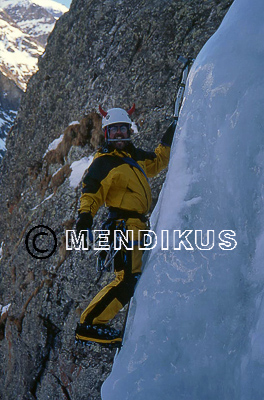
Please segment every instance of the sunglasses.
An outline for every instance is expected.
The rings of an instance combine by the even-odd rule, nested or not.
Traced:
[[[123,134],[126,134],[128,131],[128,127],[125,125],[114,125],[109,127],[109,133],[112,134],[116,134],[120,128],[120,132]]]

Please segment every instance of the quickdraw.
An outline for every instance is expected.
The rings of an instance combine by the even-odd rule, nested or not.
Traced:
[[[113,273],[114,269],[114,259],[116,255],[120,250],[115,248],[114,244],[114,240],[113,229],[115,229],[124,233],[125,234],[126,229],[125,220],[121,220],[116,226],[116,222],[113,220],[109,221],[105,221],[107,222],[103,225],[102,230],[109,229],[110,231],[110,242],[111,240],[110,248],[107,250],[99,250],[95,253],[96,259],[97,257],[96,264],[96,268],[97,272],[108,271],[108,272],[112,271]],[[121,237],[121,233],[117,232],[117,236],[116,237],[119,241]]]
[[[113,221],[108,221],[103,225],[102,230],[110,230],[110,248],[107,250],[103,249],[97,250],[95,254],[96,258],[96,271],[99,272],[105,271],[112,272],[114,271],[114,259],[117,253],[121,250],[121,246],[114,246],[121,240],[122,232],[125,237],[126,231],[126,221],[124,220],[118,221],[117,226],[115,220],[111,220]],[[140,244],[142,246],[146,244],[142,241],[134,240],[132,243],[129,239],[128,246],[131,247],[132,245],[137,246]],[[124,262],[126,262],[126,253],[124,253]],[[114,228],[116,231],[115,239],[113,232]]]

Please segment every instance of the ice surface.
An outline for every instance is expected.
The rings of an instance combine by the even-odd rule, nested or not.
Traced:
[[[114,363],[112,372],[102,387],[102,400],[176,400],[180,399],[193,400],[262,400],[264,396],[264,270],[263,266],[264,252],[264,131],[264,26],[263,22],[264,0],[235,0],[219,29],[206,44],[198,56],[190,72],[186,90],[186,95],[172,148],[172,154],[166,181],[153,215],[153,228],[158,235],[161,230],[168,230],[171,237],[173,230],[203,230],[204,236],[209,228],[215,232],[215,244],[211,250],[200,250],[196,247],[193,233],[188,237],[195,250],[173,250],[172,239],[168,251],[161,250],[160,239],[155,249],[148,254],[144,272],[137,288],[129,314],[124,344]],[[230,251],[221,249],[218,235],[223,230],[233,230],[236,234],[237,247]]]

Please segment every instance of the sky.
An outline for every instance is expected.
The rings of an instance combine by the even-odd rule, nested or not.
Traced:
[[[72,0],[55,0],[55,1],[64,5],[69,8],[70,8],[70,3],[71,5]]]

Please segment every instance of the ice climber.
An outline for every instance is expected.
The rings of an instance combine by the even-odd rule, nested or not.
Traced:
[[[102,117],[102,126],[105,136],[105,145],[98,150],[90,167],[84,179],[76,228],[78,235],[81,230],[88,230],[90,238],[94,215],[104,203],[109,209],[109,215],[105,226],[117,228],[121,223],[125,224],[125,229],[133,231],[133,250],[126,250],[124,246],[115,256],[114,263],[115,279],[101,290],[94,298],[82,314],[76,329],[76,339],[85,342],[93,341],[100,344],[117,343],[122,341],[120,332],[106,324],[128,303],[134,292],[135,287],[140,277],[143,251],[138,248],[138,230],[147,230],[147,220],[146,215],[150,209],[151,201],[151,190],[147,179],[156,175],[168,165],[171,145],[176,123],[170,125],[154,152],[143,150],[134,146],[131,140],[131,129],[132,125],[131,116],[135,108],[134,104],[129,111],[119,108],[112,108],[106,112],[99,106]]]

